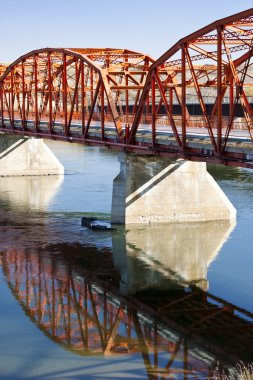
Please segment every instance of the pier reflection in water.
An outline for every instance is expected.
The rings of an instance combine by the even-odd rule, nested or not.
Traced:
[[[5,203],[9,203],[14,207],[22,210],[29,210],[46,211],[49,204],[52,200],[59,190],[62,184],[64,179],[64,175],[54,175],[52,176],[39,176],[17,177],[7,177],[1,178],[0,185],[0,199]]]
[[[171,280],[184,284],[194,284],[204,289],[208,289],[207,272],[209,266],[215,258],[235,227],[235,222],[223,221],[215,222],[197,223],[161,224],[145,226],[141,225],[133,225],[127,228],[124,234],[114,234],[112,239],[115,262],[121,273],[121,284],[122,292],[132,293],[147,287],[168,288]],[[144,269],[146,264],[147,271]]]

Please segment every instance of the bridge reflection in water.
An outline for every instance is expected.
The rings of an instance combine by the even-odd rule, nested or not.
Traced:
[[[176,375],[186,378],[210,378],[225,365],[231,365],[240,360],[250,361],[253,348],[253,314],[237,307],[202,290],[196,284],[206,287],[206,276],[207,268],[234,227],[226,223],[219,223],[212,229],[209,224],[202,224],[203,229],[209,230],[208,243],[203,246],[201,229],[193,224],[184,230],[184,236],[188,238],[186,243],[182,244],[180,227],[165,226],[148,231],[138,227],[128,231],[112,231],[112,237],[114,254],[106,250],[102,251],[94,247],[60,243],[41,248],[7,249],[2,255],[2,268],[9,286],[25,312],[49,338],[68,349],[82,355],[142,355],[147,373],[149,379],[165,378]],[[158,241],[165,246],[153,249]],[[101,231],[102,236],[109,233]],[[171,238],[166,242],[169,233]]]

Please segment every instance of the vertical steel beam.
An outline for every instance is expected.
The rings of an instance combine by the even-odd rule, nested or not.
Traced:
[[[0,90],[1,106],[1,126],[3,129],[4,125],[4,108],[3,93],[4,89],[3,88],[3,82],[1,82],[0,86]]]
[[[174,135],[179,147],[181,148],[182,146],[182,142],[178,133],[177,127],[175,123],[175,121],[172,114],[171,113],[170,108],[167,101],[163,87],[160,79],[158,74],[156,73],[155,75],[158,86],[161,94],[166,111],[169,118],[170,122]]]
[[[49,127],[50,133],[52,133],[53,123],[52,106],[52,80],[51,63],[51,56],[50,52],[48,52],[47,61],[48,79],[48,93],[49,111]]]
[[[13,78],[14,76],[13,69],[11,69],[11,102],[10,100],[11,104],[11,117],[10,124],[11,122],[11,127],[14,128],[14,78]]]
[[[35,94],[34,92],[35,100],[35,127],[37,132],[39,127],[38,118],[38,69],[37,56],[35,53],[34,58],[34,83],[35,89],[34,87]]]
[[[81,66],[81,109],[82,127],[82,134],[84,137],[85,129],[85,104],[84,100],[85,96],[85,92],[84,85],[85,87],[84,69],[84,62],[82,61],[80,62]]]
[[[234,96],[234,81],[233,77],[230,78],[229,93],[229,115],[231,119],[231,117],[233,112]]]
[[[12,119],[11,104],[11,93],[9,88],[9,92],[8,90],[6,100],[7,101],[9,116],[10,124],[12,123]]]
[[[150,95],[149,91],[147,95],[146,106],[146,123],[147,121],[147,117],[150,113]]]
[[[22,127],[24,131],[26,127],[25,107],[25,75],[24,60],[22,60]]]
[[[232,114],[231,114],[229,122],[227,126],[222,149],[224,151],[226,147],[231,129],[233,124],[235,113],[235,108],[238,103],[239,99],[240,99],[245,118],[250,135],[253,140],[252,132],[251,134],[253,120],[253,112],[243,88],[244,82],[249,65],[252,54],[252,46],[246,61],[244,63],[244,67],[242,70],[242,76],[239,80],[237,69],[232,58],[231,51],[227,44],[226,39],[226,35],[222,30],[222,40],[224,44],[225,49],[233,79],[236,86],[236,96],[234,100]]]
[[[132,115],[135,115],[137,109],[140,96],[141,91],[139,90],[138,90],[136,95],[135,102],[132,112]],[[141,77],[139,82],[140,86],[143,82],[145,78],[145,74],[141,74]]]
[[[11,118],[12,120],[11,113],[11,107],[10,92],[8,87],[7,86],[8,91],[4,93],[5,97],[5,104],[7,108],[9,118],[10,124],[11,126]]]
[[[76,111],[78,114],[79,108],[79,86],[77,87],[76,102]],[[78,76],[78,63],[76,60],[75,65],[75,77],[76,75],[75,79],[77,83],[79,81]],[[81,60],[79,64],[81,65]]]
[[[31,81],[29,85],[27,83],[26,89],[27,93],[26,100],[26,120],[30,119],[29,118],[30,107],[31,93]],[[29,79],[29,80],[33,79],[31,77]],[[29,72],[29,76],[32,76],[31,75]]]
[[[93,92],[94,88],[94,82],[93,73],[93,69],[91,66],[90,71],[90,89],[91,105],[93,102],[94,96]]]
[[[209,115],[208,117],[206,106],[204,101],[202,95],[198,81],[192,61],[187,47],[185,47],[185,51],[188,63],[191,73],[195,88],[203,115],[208,131],[210,138],[210,140],[213,146],[214,151],[216,151],[216,141],[214,137],[212,127],[211,125]]]
[[[101,96],[101,140],[104,141],[105,139],[105,130],[104,126],[105,128],[104,121],[105,123],[104,112],[104,89],[103,82],[101,82],[101,88],[100,86]]]
[[[67,99],[67,60],[65,52],[63,55],[63,69],[62,88],[63,106],[64,123],[64,127],[65,135],[67,132],[68,118]]]
[[[125,84],[126,88],[125,97],[125,104],[126,110],[125,108],[126,120],[127,125],[128,127],[128,123],[129,107],[129,92],[127,88],[128,86],[129,81],[128,74],[126,74],[125,77]],[[128,62],[128,57],[126,57],[125,60],[125,64],[126,64],[124,69],[127,73],[129,69],[129,67],[127,64]]]
[[[105,68],[101,70],[101,75],[99,81],[103,83],[105,92],[107,99],[107,108],[110,112],[116,129],[119,141],[122,142],[125,140],[124,132],[122,128],[120,117],[120,115],[118,114],[116,106],[114,97],[113,97],[111,89],[108,80],[108,72]]]
[[[222,147],[222,97],[223,99],[222,92],[222,39],[221,30],[220,26],[217,30],[217,137],[216,152],[217,156],[220,156]]]
[[[99,78],[95,92],[93,102],[92,101],[89,117],[87,123],[86,129],[85,132],[85,138],[89,137],[88,136],[88,133],[90,125],[92,118],[94,112],[95,106],[99,92],[100,87],[102,82],[100,78]]]
[[[125,113],[126,111],[126,123],[128,124],[129,108],[129,92],[127,88],[126,90],[126,103],[125,105],[126,109]],[[126,74],[125,78],[125,82],[126,88],[128,85],[128,77]]]
[[[155,147],[156,139],[156,95],[156,86],[155,77],[153,74],[152,81],[152,145],[153,149]]]
[[[186,115],[187,111],[186,106],[186,62],[185,47],[183,44],[181,47],[182,71],[182,81],[181,98],[182,118],[182,148],[185,152],[186,146]]]
[[[171,86],[169,89],[169,106],[171,114],[173,114],[173,89]]]
[[[160,114],[159,113],[163,102],[161,97],[159,101],[159,102],[156,108],[156,114]]]
[[[65,135],[69,135],[72,119],[75,103],[77,100],[78,102],[78,89],[81,73],[81,65],[79,62],[79,67],[78,71],[76,75],[76,80],[74,92],[72,100],[70,112],[69,117],[67,130],[67,134]],[[76,68],[77,70],[77,66],[76,64]]]

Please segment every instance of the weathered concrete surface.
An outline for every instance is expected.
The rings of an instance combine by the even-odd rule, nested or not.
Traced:
[[[64,169],[62,165],[47,146],[42,139],[28,139],[24,138],[19,140],[10,147],[0,154],[0,176],[20,176],[43,175],[53,175],[64,174]]]
[[[162,158],[154,158],[125,154],[120,154],[121,169],[120,174],[115,178],[113,186],[112,209],[112,223],[119,223],[123,224],[140,223],[183,222],[236,219],[236,211],[234,207],[215,181],[207,171],[205,163],[193,162],[183,160],[179,160],[172,162]]]
[[[167,223],[152,225],[134,225],[130,226],[120,234],[113,234],[112,238],[114,258],[114,264],[120,270],[121,276],[120,287],[122,294],[132,294],[147,288],[166,289],[177,287],[179,285],[186,286],[192,283],[205,290],[208,289],[208,281],[207,276],[208,268],[215,259],[220,251],[223,245],[229,237],[235,226],[235,221],[208,221],[210,222],[188,223]]]

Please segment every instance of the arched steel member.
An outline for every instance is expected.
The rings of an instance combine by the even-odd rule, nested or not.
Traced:
[[[45,48],[46,49],[35,50],[20,57],[7,68],[0,78],[1,118],[2,128],[17,133],[21,131],[36,135],[59,136],[71,137],[75,136],[84,140],[89,137],[92,122],[96,122],[97,129],[93,137],[103,141],[110,138],[105,131],[105,121],[114,124],[118,142],[124,142],[124,132],[121,124],[133,121],[132,113],[136,111],[138,100],[149,68],[153,60],[149,57],[137,52],[119,49]],[[130,98],[134,105],[130,110],[129,102]]]
[[[137,112],[130,133],[128,144],[137,143],[138,127],[142,120],[147,98],[152,98],[152,146],[154,150],[178,152],[182,157],[195,158],[199,156],[203,158],[210,156],[215,157],[219,160],[232,160],[240,157],[236,152],[228,153],[232,129],[245,129],[252,140],[253,121],[252,100],[253,73],[252,66],[253,36],[253,8],[217,21],[180,40],[159,58],[151,67],[142,94]],[[190,127],[201,127],[205,129],[209,136],[206,146],[198,148],[190,146],[188,132]],[[171,143],[161,143],[157,137],[157,128],[159,124],[169,125],[173,136]],[[194,117],[190,115],[190,104],[200,110],[201,117]],[[162,121],[161,112],[163,107],[164,113]],[[241,113],[242,118],[235,117]]]

